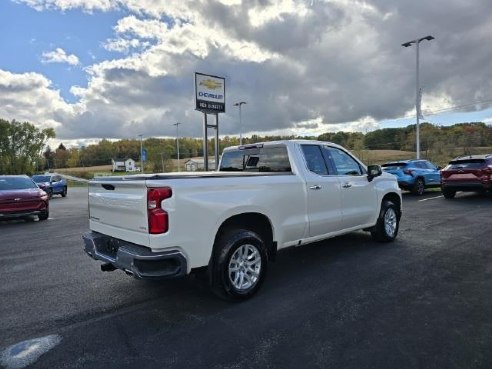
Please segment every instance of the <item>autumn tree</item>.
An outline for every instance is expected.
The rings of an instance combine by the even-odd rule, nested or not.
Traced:
[[[35,171],[40,159],[40,155],[48,139],[56,137],[53,128],[41,129],[36,128],[33,124],[26,122],[9,121],[0,119],[0,174],[31,174]]]

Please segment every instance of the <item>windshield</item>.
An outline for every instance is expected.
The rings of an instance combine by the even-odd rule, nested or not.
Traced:
[[[263,147],[251,146],[253,147],[228,151],[224,152],[221,162],[220,171],[240,171],[263,172],[291,172],[291,169],[286,146]]]
[[[44,175],[36,175],[32,176],[32,178],[36,183],[45,182],[50,182],[50,176]]]
[[[0,190],[9,190],[22,189],[37,188],[36,184],[30,179],[25,177],[7,177],[5,178],[0,178]]]

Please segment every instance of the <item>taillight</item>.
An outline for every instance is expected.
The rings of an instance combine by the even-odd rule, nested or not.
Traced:
[[[168,213],[161,208],[161,202],[166,199],[172,197],[172,190],[168,186],[163,188],[149,188],[147,191],[147,202],[148,224],[148,230],[150,234],[158,234],[167,232],[169,228],[169,224]]]
[[[405,169],[403,172],[404,174],[409,175],[413,175],[413,171],[408,169]]]

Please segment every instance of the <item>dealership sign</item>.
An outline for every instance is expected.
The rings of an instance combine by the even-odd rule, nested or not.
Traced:
[[[225,78],[209,75],[199,73],[195,73],[195,94],[196,110],[198,110],[207,113],[221,113],[225,112]]]

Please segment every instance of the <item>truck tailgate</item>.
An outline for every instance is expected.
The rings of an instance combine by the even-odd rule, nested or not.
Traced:
[[[116,180],[106,178],[91,181],[89,185],[89,206],[90,228],[95,231],[143,245],[148,245],[149,241],[147,213],[147,189],[145,179],[131,180]]]

